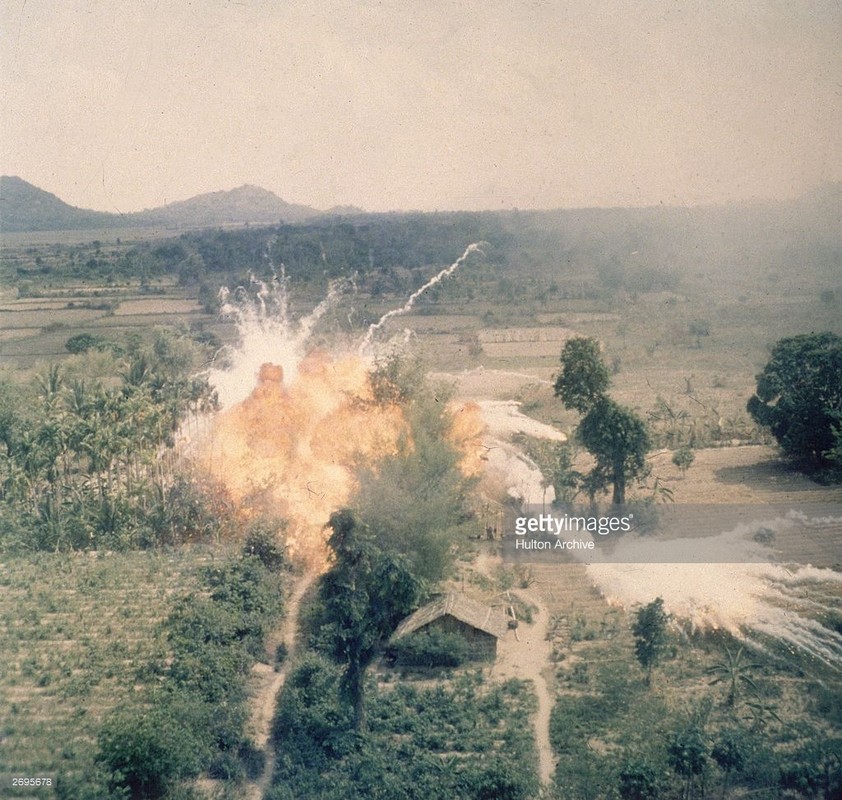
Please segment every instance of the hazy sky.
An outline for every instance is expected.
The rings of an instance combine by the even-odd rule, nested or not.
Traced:
[[[321,208],[348,203],[371,209],[478,209],[705,203],[756,197],[790,197],[826,180],[842,180],[842,4],[837,0],[635,0],[532,0],[358,0],[193,0],[0,0],[2,90],[0,167],[83,207],[126,212],[253,182],[289,200]]]

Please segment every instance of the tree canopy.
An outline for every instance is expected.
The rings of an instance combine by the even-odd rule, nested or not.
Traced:
[[[667,623],[670,617],[665,610],[663,599],[659,597],[637,610],[636,617],[632,630],[635,640],[635,654],[640,664],[646,671],[646,685],[651,683],[652,670],[660,660],[666,648],[667,642]]]
[[[555,395],[561,399],[565,406],[586,415],[596,402],[605,396],[610,383],[609,372],[601,357],[599,342],[595,339],[587,337],[575,337],[566,342],[561,353],[562,372],[557,376],[554,387]]]
[[[582,444],[596,459],[596,465],[584,481],[584,485],[591,497],[613,485],[612,502],[616,505],[624,504],[628,481],[648,474],[648,466],[645,457],[651,443],[645,423],[632,410],[618,404],[607,395],[610,380],[608,370],[602,359],[598,342],[592,338],[576,337],[566,342],[561,354],[562,370],[555,381],[555,393],[567,407],[579,411],[583,415],[577,434]]]
[[[620,405],[608,397],[603,397],[596,402],[582,420],[578,430],[579,439],[585,447],[596,459],[596,465],[588,477],[588,485],[591,492],[605,489],[609,484],[613,485],[612,501],[616,506],[625,503],[626,486],[629,480],[645,476],[649,470],[645,455],[650,445],[649,436],[644,422],[631,410]]]
[[[791,457],[811,469],[824,469],[834,464],[842,466],[838,444],[839,433],[842,428],[842,337],[829,332],[815,334],[804,334],[779,340],[774,347],[769,361],[757,378],[757,390],[748,402],[747,410],[755,421],[769,428],[784,451]]]
[[[334,555],[333,565],[322,577],[319,590],[320,611],[318,615],[321,642],[332,657],[346,667],[341,683],[342,693],[354,708],[354,724],[357,731],[365,729],[364,696],[365,671],[378,653],[382,642],[390,636],[402,618],[415,608],[420,597],[421,584],[411,573],[402,557],[379,549],[366,529],[347,508],[333,513],[328,526],[333,530],[328,543]]]

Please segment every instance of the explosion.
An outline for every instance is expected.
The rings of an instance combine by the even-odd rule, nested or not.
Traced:
[[[291,554],[315,565],[323,560],[324,544],[322,529],[333,511],[348,503],[354,490],[353,467],[361,461],[370,462],[396,452],[401,435],[407,431],[401,407],[376,403],[372,395],[366,365],[362,360],[348,356],[336,358],[316,350],[301,360],[295,382],[285,383],[283,367],[268,362],[260,366],[257,385],[249,397],[221,413],[215,425],[207,459],[211,472],[224,482],[238,506],[274,513],[291,521],[287,545]]]
[[[223,405],[205,441],[202,460],[209,472],[223,483],[244,514],[269,513],[289,521],[286,544],[289,555],[317,569],[326,565],[326,524],[332,512],[351,502],[355,489],[357,468],[396,454],[401,446],[412,446],[409,425],[400,402],[376,397],[369,377],[376,360],[363,352],[371,349],[373,335],[394,312],[389,312],[370,328],[358,352],[330,353],[322,349],[308,349],[308,340],[318,319],[335,303],[339,293],[334,288],[313,313],[295,325],[289,314],[284,280],[267,287],[261,284],[255,300],[242,294],[222,309],[236,318],[243,346],[231,355],[232,369],[214,371],[210,377]],[[463,455],[460,466],[467,476],[480,470],[479,443],[483,425],[476,405],[468,404],[452,411],[451,441]],[[473,244],[454,265],[441,272],[424,286],[429,286],[454,270],[477,247]],[[404,314],[423,290],[422,286],[399,311]]]

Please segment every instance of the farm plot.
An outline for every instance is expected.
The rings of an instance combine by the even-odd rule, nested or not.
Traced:
[[[103,315],[103,311],[94,309],[76,308],[67,308],[65,303],[65,308],[56,308],[49,305],[45,307],[31,308],[20,311],[5,310],[0,312],[0,329],[41,329],[53,326],[73,327],[83,325]]]
[[[142,316],[181,315],[200,313],[202,309],[196,300],[173,297],[156,297],[154,298],[136,298],[124,299],[114,312],[115,316],[133,316],[138,317]]]
[[[0,772],[14,771],[26,775],[52,775],[91,762],[95,749],[95,738],[102,716],[134,696],[154,676],[144,675],[143,667],[167,650],[159,623],[169,611],[169,602],[174,594],[186,592],[197,585],[196,570],[215,559],[210,550],[194,548],[167,552],[42,554],[32,557],[8,557],[0,568],[0,734]]]

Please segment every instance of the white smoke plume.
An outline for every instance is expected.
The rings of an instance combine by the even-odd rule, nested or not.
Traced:
[[[418,298],[426,291],[454,273],[471,254],[478,251],[482,252],[482,243],[471,243],[456,261],[448,267],[444,268],[426,283],[411,294],[403,306],[386,312],[377,322],[370,325],[367,333],[359,347],[360,355],[367,353],[376,332],[391,318],[408,313],[413,307]]]

